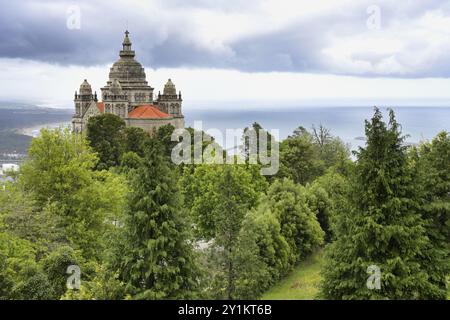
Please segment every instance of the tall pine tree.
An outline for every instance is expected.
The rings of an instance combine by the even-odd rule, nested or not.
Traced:
[[[387,125],[383,121],[381,112],[375,108],[375,113],[370,122],[366,121],[366,147],[359,149],[353,186],[352,209],[339,213],[336,231],[336,241],[328,248],[322,292],[325,298],[332,299],[418,299],[429,298],[431,284],[421,262],[420,256],[428,244],[428,239],[425,234],[424,223],[418,211],[417,197],[407,160],[406,149],[399,125],[395,119],[394,112],[390,110],[390,119]],[[376,280],[380,274],[379,288]]]
[[[130,209],[124,228],[124,238],[118,252],[119,258],[118,267],[121,280],[126,283],[127,291],[134,299],[173,299],[192,298],[195,293],[198,282],[198,277],[193,248],[187,232],[187,223],[184,218],[181,199],[173,173],[169,167],[160,142],[154,139],[149,139],[145,144],[144,160],[141,167],[137,169],[131,183]]]

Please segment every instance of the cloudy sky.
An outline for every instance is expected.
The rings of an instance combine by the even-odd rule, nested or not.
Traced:
[[[207,101],[253,101],[255,105],[273,105],[273,101],[289,104],[360,105],[390,104],[403,105],[450,105],[450,1],[424,0],[383,1],[347,0],[157,0],[88,0],[76,1],[56,0],[0,0],[0,101],[21,101],[50,106],[71,107],[74,92],[85,77],[97,91],[105,84],[110,66],[118,57],[124,30],[128,28],[137,59],[146,67],[148,81],[158,92],[169,76],[182,91],[187,104],[200,106]]]

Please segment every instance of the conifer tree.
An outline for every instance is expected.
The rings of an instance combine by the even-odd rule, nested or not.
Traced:
[[[426,248],[428,240],[425,234],[424,223],[417,209],[418,205],[415,188],[407,162],[406,147],[393,111],[390,111],[390,119],[388,125],[383,122],[381,112],[377,108],[371,122],[367,121],[365,127],[367,142],[366,147],[359,149],[353,185],[352,210],[340,213],[337,222],[336,241],[328,248],[322,292],[325,298],[332,299],[417,299],[426,298],[430,288],[428,277],[420,261],[420,255]]]
[[[123,242],[118,249],[117,255],[120,257],[116,262],[121,280],[126,283],[127,292],[135,299],[171,299],[190,298],[195,294],[197,285],[197,268],[195,264],[194,253],[187,231],[187,223],[184,219],[180,195],[160,143],[154,139],[149,139],[145,144],[144,160],[133,176],[131,183],[132,189],[131,193],[128,217],[125,223]]]
[[[240,179],[233,174],[237,174],[229,166],[225,165],[223,174],[221,177],[220,185],[222,186],[218,194],[219,199],[218,204],[215,210],[217,219],[216,244],[223,248],[223,259],[226,294],[227,299],[236,299],[237,266],[236,260],[238,248],[237,247],[239,233],[241,229],[242,223],[246,213],[246,205],[238,201],[239,194],[241,190]]]
[[[450,271],[450,135],[446,132],[441,132],[436,136],[431,143],[424,143],[420,146],[418,154],[413,159],[417,161],[417,167],[419,175],[419,179],[416,185],[422,193],[423,203],[421,207],[421,213],[426,222],[426,231],[430,241],[429,247],[424,253],[423,257],[425,266],[429,277],[429,281],[434,284],[433,291],[429,292],[431,297],[439,299],[446,299],[447,294],[446,287],[446,278]]]

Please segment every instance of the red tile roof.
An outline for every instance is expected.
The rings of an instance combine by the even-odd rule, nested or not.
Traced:
[[[101,113],[104,113],[105,108],[104,103],[105,102],[97,102],[97,107]]]
[[[156,106],[152,105],[142,105],[137,107],[132,111],[128,114],[128,118],[139,119],[153,119],[170,118],[171,116],[159,110]]]

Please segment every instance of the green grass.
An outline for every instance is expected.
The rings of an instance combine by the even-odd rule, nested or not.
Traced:
[[[299,264],[290,275],[282,280],[262,296],[262,300],[314,300],[319,292],[319,286],[322,279],[320,273],[323,262],[323,251],[318,251]]]
[[[264,300],[308,300],[317,299],[317,295],[319,292],[319,286],[322,279],[320,273],[323,262],[323,251],[321,250],[309,257],[298,265],[292,272],[292,273],[275,285],[264,294],[261,299]],[[450,300],[450,284],[447,291],[447,299]]]

